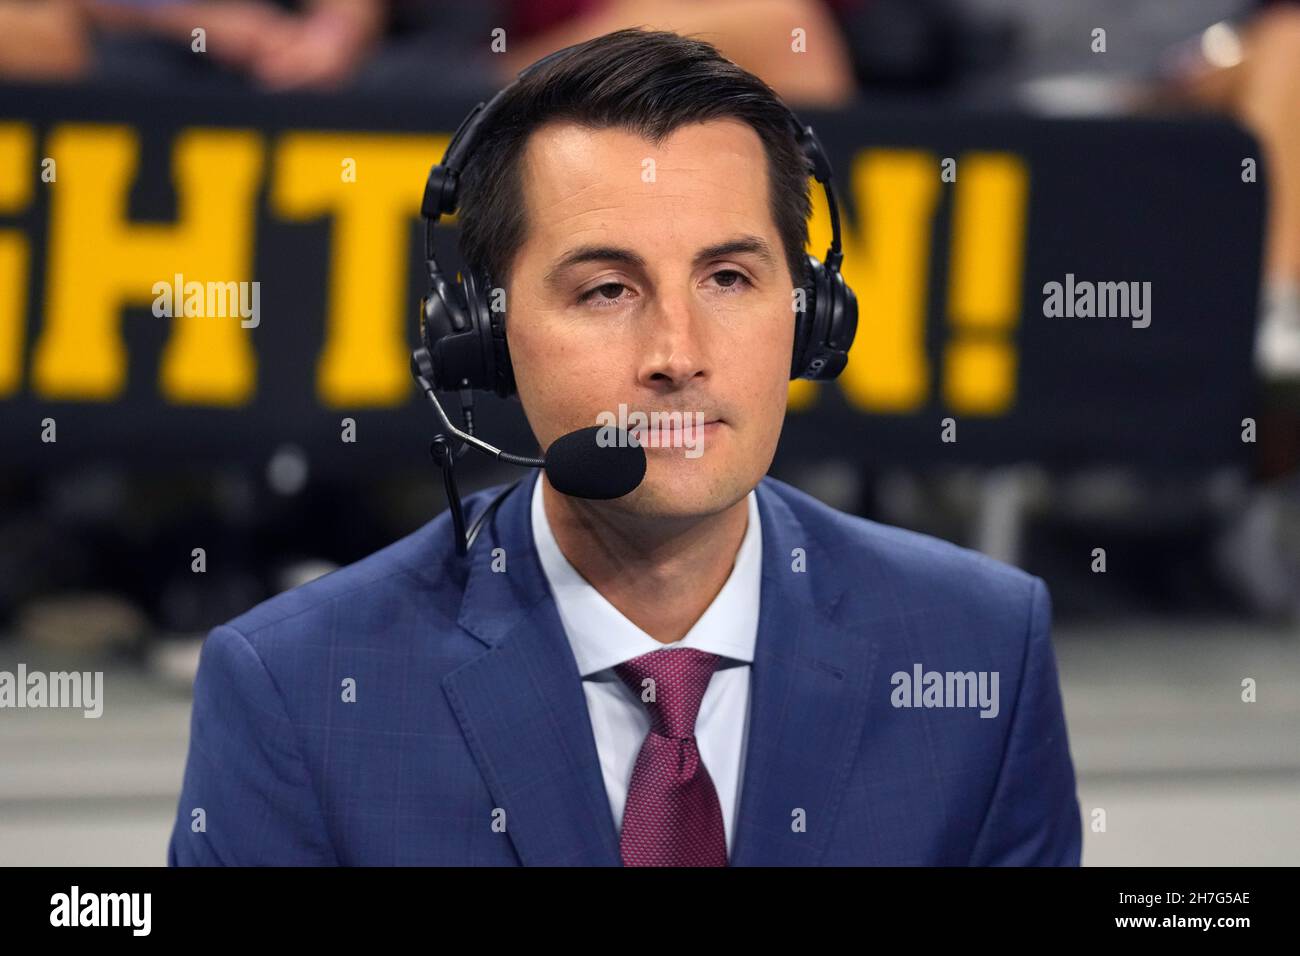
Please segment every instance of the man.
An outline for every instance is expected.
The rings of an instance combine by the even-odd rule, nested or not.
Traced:
[[[506,290],[508,345],[520,402],[541,447],[624,406],[708,423],[700,433],[670,429],[648,446],[645,479],[627,496],[599,502],[560,495],[540,472],[509,493],[464,558],[456,554],[448,514],[364,560],[263,603],[208,636],[196,681],[191,748],[168,861],[174,864],[725,865],[1078,864],[1082,830],[1049,630],[1049,598],[1041,580],[962,548],[837,512],[766,474],[783,424],[795,329],[791,293],[803,280],[809,183],[781,104],[765,85],[699,42],[662,32],[624,30],[595,39],[522,79],[505,99],[461,184],[462,255]],[[492,489],[466,499],[467,514],[481,512]]]

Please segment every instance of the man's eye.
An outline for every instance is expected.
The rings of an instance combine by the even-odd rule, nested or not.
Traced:
[[[607,308],[618,304],[624,300],[623,291],[628,288],[624,283],[612,281],[598,285],[580,296],[579,303],[592,305],[598,308]],[[724,269],[714,273],[710,278],[717,280],[720,288],[729,294],[737,292],[751,285],[750,279],[737,270]]]
[[[608,282],[597,286],[580,296],[579,303],[589,303],[602,308],[617,303],[621,297],[619,293],[627,287],[622,283],[618,282]]]
[[[737,290],[750,284],[749,279],[737,270],[722,270],[713,274],[712,278],[719,281],[720,287],[729,290]],[[727,277],[727,281],[721,281],[722,277]]]

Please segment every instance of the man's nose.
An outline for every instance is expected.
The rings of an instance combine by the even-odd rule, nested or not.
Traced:
[[[707,375],[706,343],[703,337],[707,316],[684,295],[658,297],[656,308],[643,317],[647,320],[643,357],[638,376],[639,383],[651,388],[682,387],[695,377]]]

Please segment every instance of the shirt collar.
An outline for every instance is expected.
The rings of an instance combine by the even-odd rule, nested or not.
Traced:
[[[760,603],[762,528],[754,489],[747,496],[748,524],[730,574],[717,596],[682,640],[663,645],[630,621],[580,575],[560,550],[548,522],[543,505],[541,472],[534,480],[531,504],[531,524],[538,558],[553,595],[581,675],[585,677],[638,656],[667,647],[692,647],[738,661],[753,662]]]

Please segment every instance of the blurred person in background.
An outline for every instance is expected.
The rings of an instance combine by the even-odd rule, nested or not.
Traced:
[[[1265,253],[1264,299],[1258,335],[1257,361],[1262,373],[1270,379],[1300,379],[1300,4],[1289,0],[1263,0],[1252,13],[1236,22],[1218,22],[1171,58],[1164,90],[1172,97],[1227,112],[1258,136],[1267,166],[1269,209]]]

